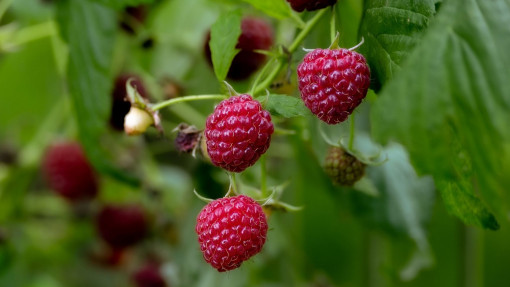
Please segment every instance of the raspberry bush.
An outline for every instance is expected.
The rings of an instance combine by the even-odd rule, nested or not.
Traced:
[[[510,83],[508,75],[510,40],[510,9],[505,0],[326,1],[266,0],[227,1],[113,0],[5,1],[0,2],[0,84],[3,107],[0,118],[0,286],[227,286],[500,286],[510,281],[508,266],[510,159]]]

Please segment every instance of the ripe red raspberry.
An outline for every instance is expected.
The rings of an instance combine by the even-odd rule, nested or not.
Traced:
[[[329,150],[325,160],[324,167],[325,171],[334,183],[340,185],[347,186],[351,186],[364,176],[365,164],[361,162],[355,157],[347,152],[343,149],[339,147],[331,147]]]
[[[99,184],[94,170],[83,151],[79,143],[75,142],[62,142],[51,145],[47,150],[42,163],[42,170],[45,178],[50,187],[63,197],[72,201],[84,199],[89,199],[95,197],[99,188]]]
[[[133,274],[133,280],[136,284],[137,287],[163,287],[167,286],[167,285],[159,270],[159,265],[155,263],[149,263],[142,267]]]
[[[116,79],[114,84],[114,88],[112,92],[112,104],[110,120],[110,125],[115,129],[120,131],[124,131],[124,119],[127,114],[130,110],[131,104],[128,100],[127,96],[126,83],[130,78],[134,78],[131,83],[137,90],[142,97],[147,98],[148,94],[141,78],[135,75],[131,74],[120,74]]]
[[[261,19],[248,17],[243,19],[241,25],[241,29],[242,31],[236,46],[240,51],[234,58],[228,73],[227,77],[233,80],[242,80],[247,78],[257,71],[266,60],[266,56],[262,54],[254,52],[254,50],[269,50],[273,44],[273,29],[267,22]],[[209,44],[210,38],[210,31],[206,37],[205,54],[208,61],[212,66],[211,52]]]
[[[361,102],[366,95],[370,82],[370,71],[365,59],[362,55],[356,52],[345,49],[315,49],[306,55],[297,70],[299,82],[299,88],[301,92],[301,96],[306,106],[320,119],[329,124],[336,124],[344,121]]]
[[[309,11],[312,11],[324,8],[330,6],[334,5],[337,1],[338,0],[287,0],[290,4],[294,11],[301,12],[305,10]]]
[[[213,113],[207,118],[205,131],[207,150],[213,164],[232,172],[240,172],[253,165],[268,148],[270,144],[272,134],[274,129],[269,112],[263,109],[260,103],[252,99],[251,95],[243,94],[238,96],[233,96],[221,102],[216,107]]]
[[[97,217],[96,226],[100,237],[111,247],[115,249],[122,249],[133,245],[141,241],[146,236],[147,230],[147,220],[144,212],[138,205],[107,205],[102,208]]]
[[[196,232],[205,260],[220,272],[228,271],[238,268],[242,263],[261,251],[266,240],[267,228],[268,230],[267,220],[261,206],[251,198],[244,195],[239,195],[234,197],[221,198],[208,203],[199,214],[197,218]]]

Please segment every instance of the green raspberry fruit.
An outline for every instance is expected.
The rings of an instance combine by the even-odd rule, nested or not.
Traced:
[[[324,167],[325,171],[334,183],[339,185],[346,186],[352,186],[356,182],[363,177],[366,165],[360,161],[355,157],[347,152],[343,148],[337,147],[331,147],[329,150],[325,160]]]

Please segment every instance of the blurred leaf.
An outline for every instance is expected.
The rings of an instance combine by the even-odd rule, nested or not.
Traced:
[[[283,0],[242,0],[245,2],[249,3],[255,8],[261,11],[267,15],[274,18],[281,20],[292,16],[292,11],[290,6]]]
[[[494,229],[496,225],[483,202],[489,204],[490,210],[504,217],[509,209],[508,187],[510,183],[510,152],[506,147],[510,142],[510,83],[507,72],[510,62],[510,3],[504,0],[490,1],[469,0],[445,2],[441,7],[441,11],[435,22],[423,39],[421,45],[414,50],[398,75],[390,82],[376,102],[372,111],[373,135],[380,140],[396,139],[406,146],[410,153],[412,161],[419,172],[432,174],[442,190],[448,209],[467,223]],[[462,173],[465,164],[458,160],[461,152],[472,167],[472,173]],[[476,200],[475,186],[483,200]]]
[[[273,94],[268,94],[270,95],[257,97],[257,100],[263,104],[264,108],[268,110],[271,114],[275,114],[287,118],[299,116],[304,116],[309,114],[308,110],[301,99],[294,97],[285,95]]]
[[[90,0],[110,7],[112,7],[117,9],[131,6],[137,6],[143,4],[150,4],[156,1],[157,0]]]
[[[211,34],[210,47],[214,69],[217,79],[221,82],[225,79],[230,67],[232,61],[239,51],[236,47],[239,38],[241,34],[241,19],[242,15],[240,10],[236,10],[222,14],[214,24],[211,29]]]
[[[401,145],[391,144],[384,151],[389,159],[383,165],[369,168],[367,173],[379,190],[379,196],[375,197],[359,193],[351,193],[356,213],[368,224],[375,227],[406,234],[415,242],[418,249],[413,258],[401,274],[402,279],[409,280],[415,277],[419,270],[432,264],[430,252],[424,225],[429,220],[435,198],[434,193],[434,184],[431,177],[418,177],[410,163],[407,153]]]
[[[429,23],[435,12],[435,8],[434,4],[438,0],[419,0],[415,1],[401,0],[390,1],[380,0],[369,0],[365,2],[365,9],[361,27],[361,33],[366,43],[360,47],[360,51],[365,55],[371,68],[372,76],[378,83],[379,85],[383,85],[394,76],[395,72],[400,71],[400,66],[408,54],[417,43],[421,37],[423,31],[427,29]]]
[[[298,233],[294,233],[291,237],[298,241],[298,247],[294,256],[301,255],[300,260],[294,260],[298,268],[302,268],[303,276],[312,276],[318,273],[325,273],[335,282],[351,283],[346,285],[359,286],[352,281],[356,277],[358,269],[353,267],[363,259],[358,255],[361,251],[360,231],[359,227],[354,220],[347,221],[342,216],[342,209],[346,207],[339,205],[345,203],[345,197],[340,200],[334,197],[341,197],[345,194],[340,190],[336,190],[327,176],[323,171],[307,142],[296,136],[293,140],[295,164],[293,166],[296,170],[291,182],[291,186],[286,190],[291,191],[297,198],[292,203],[303,207],[303,210],[292,214]],[[296,232],[290,225],[288,232]]]
[[[109,156],[105,149],[98,145],[101,137],[105,134],[111,105],[110,96],[112,81],[109,74],[117,26],[115,11],[100,5],[83,0],[70,0],[59,6],[59,14],[68,16],[61,18],[62,33],[67,33],[69,49],[68,77],[69,87],[79,130],[81,141],[89,158],[98,170],[133,184],[137,184],[138,180],[115,168],[109,160]]]

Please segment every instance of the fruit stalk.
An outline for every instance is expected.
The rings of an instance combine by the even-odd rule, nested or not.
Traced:
[[[182,97],[172,99],[161,102],[153,105],[151,108],[154,111],[156,111],[174,104],[184,102],[190,101],[209,100],[223,100],[227,98],[225,95],[215,94],[211,94],[213,95],[193,95]]]
[[[354,140],[355,134],[355,114],[351,114],[350,119],[350,132],[348,146],[348,148],[351,152],[353,149]]]

